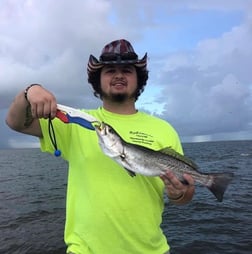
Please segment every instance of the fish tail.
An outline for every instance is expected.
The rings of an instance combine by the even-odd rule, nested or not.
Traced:
[[[222,202],[223,198],[223,196],[229,184],[232,180],[234,176],[234,174],[232,173],[215,173],[210,175],[212,178],[211,185],[207,186],[208,189],[212,192],[219,202]]]

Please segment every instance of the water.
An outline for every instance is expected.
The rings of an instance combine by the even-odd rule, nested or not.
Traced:
[[[185,206],[175,206],[168,203],[167,199],[164,213],[162,227],[172,248],[172,254],[246,254],[251,253],[252,247],[252,141],[230,141],[228,142],[219,142],[184,144],[184,148],[186,155],[192,158],[205,172],[212,171],[231,171],[235,173],[235,178],[229,187],[222,203],[217,202],[212,194],[205,187],[197,186],[196,193],[192,202]],[[0,253],[15,254],[65,254],[65,247],[63,239],[65,212],[65,198],[67,178],[67,164],[61,159],[42,153],[37,149],[19,149],[15,150],[0,150]]]

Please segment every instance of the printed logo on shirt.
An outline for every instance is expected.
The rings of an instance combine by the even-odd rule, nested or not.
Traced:
[[[131,143],[142,145],[146,145],[151,146],[154,142],[154,137],[151,135],[143,132],[137,131],[130,131],[129,134],[129,138]]]

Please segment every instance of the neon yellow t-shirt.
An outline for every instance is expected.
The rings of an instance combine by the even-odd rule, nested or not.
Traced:
[[[169,250],[167,240],[160,227],[164,205],[163,198],[164,185],[160,177],[150,177],[139,175],[132,177],[118,164],[102,153],[98,143],[98,138],[95,132],[84,128],[76,124],[65,124],[54,118],[53,123],[58,147],[61,151],[64,159],[68,161],[69,167],[67,193],[65,240],[68,247],[67,252],[79,254],[162,254]],[[169,145],[182,154],[181,145],[176,131],[165,121],[141,112],[130,115],[120,115],[109,112],[102,108],[86,111],[90,114],[112,126],[125,141],[145,146],[155,150],[159,150]],[[54,151],[49,138],[47,120],[41,119],[40,122],[43,133],[41,141],[41,149],[50,153]]]

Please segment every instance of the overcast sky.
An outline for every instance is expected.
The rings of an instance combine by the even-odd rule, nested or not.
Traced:
[[[92,108],[100,105],[100,101],[92,95],[92,91],[87,82],[86,67],[89,54],[99,56],[103,46],[113,40],[123,38],[130,40],[140,58],[148,51],[148,65],[150,76],[146,90],[137,103],[138,109],[149,111],[169,121],[178,131],[183,141],[198,141],[232,139],[252,139],[252,0],[246,0],[157,0],[153,1],[137,0],[0,0],[0,130],[1,136],[0,147],[29,147],[37,145],[37,139],[10,131],[4,121],[8,107],[16,94],[31,83],[40,83],[55,94],[59,103],[78,108]]]

